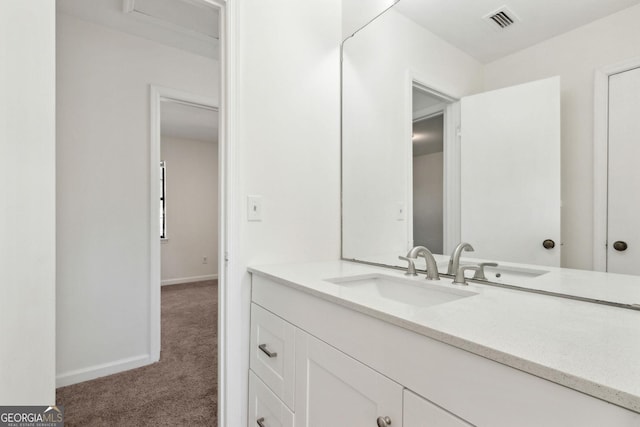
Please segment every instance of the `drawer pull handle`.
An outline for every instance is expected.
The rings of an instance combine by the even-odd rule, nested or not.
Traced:
[[[382,417],[382,416],[377,418],[377,426],[380,427],[387,427],[391,425],[392,424],[391,420],[388,416]]]
[[[256,419],[257,424],[261,427],[266,427],[266,425],[264,423],[265,418],[263,417]]]
[[[267,344],[262,344],[258,346],[259,349],[266,354],[269,358],[273,358],[277,357],[277,352],[272,352],[267,349]]]

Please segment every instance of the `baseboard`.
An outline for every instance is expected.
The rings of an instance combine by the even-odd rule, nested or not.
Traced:
[[[148,353],[138,356],[122,359],[112,362],[72,371],[65,373],[56,376],[56,388],[70,385],[106,376],[151,364],[153,361]]]
[[[180,278],[164,280],[161,281],[161,286],[173,285],[186,283],[197,282],[212,280],[218,279],[218,274],[211,274],[213,275],[196,276]]]

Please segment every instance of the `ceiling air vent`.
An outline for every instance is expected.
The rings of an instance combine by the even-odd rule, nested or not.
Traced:
[[[497,10],[483,17],[483,19],[491,25],[495,29],[500,30],[505,29],[513,25],[520,20],[518,18],[511,10],[509,10],[505,5]]]

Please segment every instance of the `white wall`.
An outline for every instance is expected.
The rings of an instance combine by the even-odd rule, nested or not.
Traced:
[[[321,0],[266,2],[262,0],[241,0],[229,5],[236,30],[231,36],[238,42],[233,52],[237,56],[230,72],[231,88],[237,90],[231,98],[230,112],[235,119],[230,146],[237,169],[231,177],[234,191],[231,201],[234,213],[232,234],[239,237],[230,243],[230,271],[227,300],[227,323],[230,329],[225,356],[228,389],[227,416],[219,425],[234,426],[247,426],[248,364],[250,277],[246,270],[247,265],[295,261],[334,260],[339,257],[340,237],[340,209],[339,94],[341,23],[340,0]],[[246,198],[249,194],[263,196],[263,222],[246,222]]]
[[[59,15],[57,30],[57,234],[57,366],[58,384],[62,385],[147,363],[149,355],[150,288],[149,261],[150,253],[149,208],[149,85],[154,84],[217,99],[218,64],[212,60],[108,29],[64,15]]]
[[[640,6],[635,6],[486,65],[485,70],[485,89],[489,90],[553,76],[560,75],[562,92],[562,241],[562,266],[571,268],[592,269],[593,228],[593,107],[594,72],[597,68],[640,56]]]
[[[343,204],[343,257],[373,261],[386,260],[387,254],[398,254],[406,251],[410,241],[407,222],[398,220],[398,204],[404,204],[406,214],[411,196],[409,192],[408,173],[411,156],[412,75],[422,83],[453,97],[458,97],[480,91],[482,87],[482,64],[395,11],[391,10],[345,43],[344,83]]]
[[[413,157],[413,235],[414,245],[426,246],[433,253],[443,254],[443,152],[429,154]]]
[[[46,405],[55,403],[55,112],[55,3],[50,1],[2,0],[0,4],[0,183],[0,360],[0,405]]]
[[[166,163],[166,184],[167,240],[161,244],[162,284],[184,283],[218,275],[218,143],[213,141],[201,141],[168,137],[161,137],[161,157]],[[203,257],[207,257],[207,263],[203,264]]]

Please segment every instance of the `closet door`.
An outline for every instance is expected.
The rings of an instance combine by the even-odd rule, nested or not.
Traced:
[[[402,426],[402,386],[334,348],[302,331],[296,330],[296,396],[295,427],[370,426]]]
[[[637,163],[640,158],[640,68],[609,76],[609,148],[608,171],[608,226],[607,271],[616,273],[633,274],[640,274],[640,200],[638,193],[640,186],[640,170]]]

